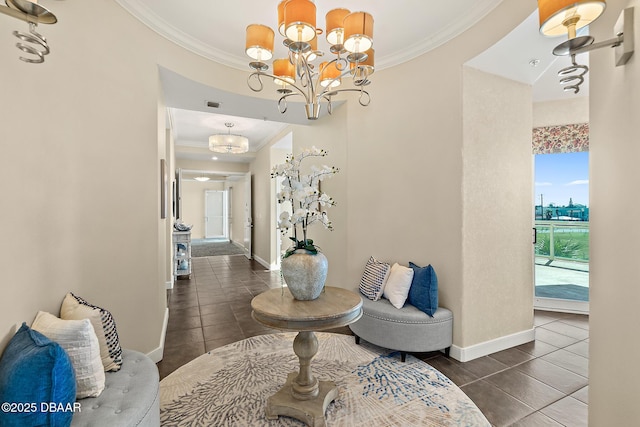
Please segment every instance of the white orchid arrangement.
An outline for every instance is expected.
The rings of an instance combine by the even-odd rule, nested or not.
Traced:
[[[312,157],[325,157],[328,153],[324,150],[313,147],[309,149],[304,149],[299,156],[288,155],[284,164],[280,164],[274,167],[271,174],[271,178],[283,177],[281,191],[276,195],[279,203],[291,202],[292,212],[285,210],[280,215],[277,228],[284,234],[293,229],[293,236],[289,237],[295,244],[285,252],[283,258],[289,257],[296,249],[305,249],[314,254],[319,251],[307,234],[307,230],[310,225],[316,222],[322,223],[326,229],[333,230],[332,226],[325,209],[335,205],[335,201],[325,193],[320,191],[320,182],[338,172],[338,168],[326,166],[319,167],[314,165],[310,167],[310,173],[305,175],[301,173],[301,164],[304,159]],[[299,239],[299,229],[303,238]]]

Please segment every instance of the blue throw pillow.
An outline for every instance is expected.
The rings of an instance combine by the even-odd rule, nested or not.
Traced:
[[[62,347],[23,323],[21,327],[11,339],[0,360],[0,402],[3,406],[0,412],[0,426],[52,426],[56,427],[69,426],[71,422],[76,393],[76,384],[74,372],[70,359]]]
[[[420,267],[411,262],[408,265],[413,269],[414,274],[409,293],[408,298],[409,303],[432,317],[438,307],[438,283],[435,271],[431,265],[424,267]]]

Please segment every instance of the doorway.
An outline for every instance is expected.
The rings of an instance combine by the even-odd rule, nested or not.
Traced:
[[[589,152],[579,152],[534,154],[535,194],[534,208],[535,213],[534,307],[539,309],[580,313],[589,313],[589,204],[588,194],[589,180]]]
[[[205,195],[205,238],[212,238],[228,240],[229,238],[228,213],[228,199],[226,190],[206,190]]]

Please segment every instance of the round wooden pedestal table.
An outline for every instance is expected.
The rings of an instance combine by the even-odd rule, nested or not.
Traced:
[[[341,288],[326,287],[317,299],[309,301],[295,300],[287,288],[274,288],[257,296],[251,301],[253,319],[264,325],[282,330],[299,332],[294,340],[293,349],[299,359],[300,369],[288,375],[285,385],[267,401],[266,412],[267,419],[276,419],[281,415],[298,419],[313,427],[325,426],[324,415],[327,407],[338,395],[338,389],[333,381],[320,381],[313,376],[311,368],[311,361],[318,349],[318,343],[314,332],[348,325],[358,320],[362,314],[362,300],[358,294]]]

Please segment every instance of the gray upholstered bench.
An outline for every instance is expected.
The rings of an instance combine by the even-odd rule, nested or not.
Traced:
[[[402,309],[397,309],[387,300],[383,298],[375,302],[362,296],[363,302],[363,315],[359,320],[349,326],[356,337],[356,343],[359,344],[361,338],[375,345],[393,350],[400,351],[402,360],[405,361],[406,352],[426,352],[438,350],[443,350],[448,357],[452,343],[453,329],[453,312],[440,306],[435,312],[433,318],[407,302]]]
[[[81,411],[74,413],[71,425],[76,426],[98,427],[127,426],[160,426],[159,399],[159,377],[157,367],[150,358],[143,354],[133,350],[123,349],[122,355],[123,359],[122,368],[116,372],[106,372],[105,388],[99,397],[82,399],[78,401],[81,405]]]

